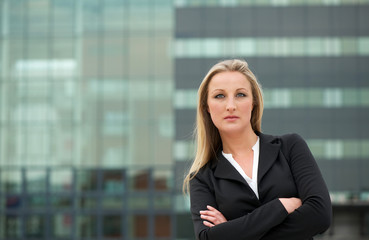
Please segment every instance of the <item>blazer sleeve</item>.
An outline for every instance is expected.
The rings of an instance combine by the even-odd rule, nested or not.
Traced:
[[[222,240],[226,239],[239,240],[256,240],[260,238],[271,229],[279,224],[281,224],[288,214],[281,202],[277,199],[271,201],[263,205],[249,213],[239,218],[228,221],[210,228],[204,225],[199,212],[201,210],[206,210],[206,206],[209,205],[217,208],[216,200],[209,186],[209,181],[205,180],[201,173],[198,173],[190,182],[191,213],[195,231],[196,239],[203,240],[211,239],[212,240]]]
[[[296,240],[300,240],[311,239],[311,237],[323,232],[329,228],[331,222],[332,210],[329,193],[323,178],[314,158],[309,149],[305,141],[297,134],[292,134],[282,139],[282,150],[285,154],[288,161],[290,161],[290,166],[297,188],[299,196],[298,196],[302,201],[302,206],[296,210],[285,219],[282,224],[278,225],[261,238],[264,240],[273,239]]]

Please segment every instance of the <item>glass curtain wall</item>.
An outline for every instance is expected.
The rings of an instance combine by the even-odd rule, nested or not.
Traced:
[[[172,1],[164,0],[1,0],[0,5],[0,122],[0,239],[154,239],[170,239],[174,233],[171,190],[173,184],[172,157],[173,118],[172,101],[172,63],[170,50],[173,28],[173,14]]]

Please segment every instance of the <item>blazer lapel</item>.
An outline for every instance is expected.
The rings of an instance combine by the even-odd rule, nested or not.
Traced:
[[[232,165],[223,155],[221,152],[219,153],[218,154],[216,168],[214,172],[214,176],[220,178],[228,179],[238,181],[244,183],[245,183],[248,185],[246,181],[240,174]]]
[[[258,170],[258,184],[271,167],[277,158],[280,148],[280,142],[274,137],[270,135],[266,135],[261,133],[256,133],[259,135],[260,139],[259,163]]]

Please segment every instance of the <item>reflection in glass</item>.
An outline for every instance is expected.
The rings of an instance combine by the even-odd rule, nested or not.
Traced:
[[[33,193],[46,192],[47,180],[47,173],[45,169],[28,169],[26,173],[27,187],[27,189],[26,187],[28,193]]]
[[[159,194],[155,196],[154,201],[154,205],[155,209],[171,209],[172,205],[172,196],[170,195],[159,195]]]
[[[97,236],[97,217],[94,215],[82,215],[77,217],[77,228],[78,236],[84,238],[93,238]]]
[[[121,237],[122,233],[122,227],[121,216],[112,215],[108,215],[103,217],[103,235],[104,237],[115,238]]]
[[[36,194],[38,195],[32,195],[28,196],[27,201],[27,206],[32,209],[44,209],[47,205],[47,200],[46,195],[40,194]]]
[[[31,215],[26,217],[26,223],[25,234],[27,238],[42,238],[44,237],[45,225],[45,216],[43,215]]]
[[[53,196],[55,195],[51,196],[51,206],[57,208],[72,208],[73,206],[73,200],[72,196]]]
[[[121,194],[124,192],[123,177],[122,171],[116,170],[106,170],[104,171],[103,180],[103,189],[105,193],[120,194]]]
[[[83,192],[97,191],[98,189],[98,171],[96,170],[81,170],[77,171],[77,189]]]
[[[71,169],[53,169],[50,173],[50,191],[53,192],[70,192],[73,190],[72,187],[73,175]]]
[[[9,238],[19,239],[21,235],[21,216],[10,214],[8,214],[1,219],[4,219],[4,227],[3,225],[4,233],[4,237]],[[0,236],[2,236],[2,233],[0,233]]]
[[[107,196],[102,199],[102,207],[105,209],[116,209],[121,211],[123,204],[123,202],[122,197],[116,196],[118,197],[113,197]]]
[[[149,205],[149,195],[145,194],[142,196],[140,196],[130,197],[128,201],[128,208],[132,210],[143,209],[148,209]]]
[[[98,199],[96,197],[92,197],[84,196],[80,198],[80,207],[84,209],[96,209],[97,206],[98,208]]]
[[[4,189],[6,193],[10,194],[15,193],[21,193],[22,191],[22,173],[20,169],[15,170],[11,169],[3,169],[3,171],[1,171],[1,176],[0,174],[1,179],[2,189]]]
[[[52,236],[54,236],[54,238],[63,238],[70,239],[71,237],[73,220],[72,222],[72,216],[71,214],[63,213],[59,213],[61,214],[56,214],[53,216]]]

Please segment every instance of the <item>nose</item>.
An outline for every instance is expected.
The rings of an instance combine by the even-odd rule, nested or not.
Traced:
[[[230,98],[227,103],[226,108],[226,109],[228,112],[232,112],[236,110],[236,107],[233,99],[231,98]]]

